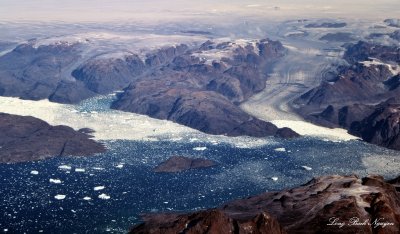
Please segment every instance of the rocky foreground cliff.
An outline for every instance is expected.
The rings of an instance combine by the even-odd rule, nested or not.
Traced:
[[[92,140],[90,135],[86,134],[87,129],[83,129],[78,131],[66,126],[52,126],[42,120],[28,116],[20,116],[0,113],[0,163],[10,163],[32,161],[53,157],[72,156],[86,156],[106,151],[102,144]]]
[[[131,233],[194,233],[238,233],[242,234],[253,233],[277,234],[284,233],[302,233],[306,234],[319,233],[363,233],[397,234],[400,230],[400,177],[387,182],[381,176],[370,176],[361,179],[354,176],[325,176],[314,179],[299,187],[279,192],[269,192],[244,199],[233,201],[214,209],[207,210],[184,214],[167,213],[163,214],[151,214],[144,216],[144,222],[132,228]]]

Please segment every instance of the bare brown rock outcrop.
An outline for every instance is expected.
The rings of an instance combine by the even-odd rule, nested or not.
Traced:
[[[53,157],[70,156],[86,156],[106,151],[102,144],[92,140],[90,135],[86,134],[87,130],[78,131],[66,126],[52,126],[42,120],[28,116],[20,116],[0,113],[0,163],[10,163],[32,161]]]
[[[143,223],[132,228],[131,233],[286,233],[302,233],[306,234],[319,233],[345,233],[398,234],[400,229],[400,196],[398,191],[399,177],[388,182],[379,176],[370,176],[361,179],[356,176],[324,176],[314,179],[299,187],[279,192],[269,192],[251,197],[230,202],[218,208],[187,214],[167,214],[147,215]]]

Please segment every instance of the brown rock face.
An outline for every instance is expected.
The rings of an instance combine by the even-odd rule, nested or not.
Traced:
[[[96,142],[90,138],[91,136],[81,132],[73,130],[72,128],[65,126],[52,126],[41,120],[33,117],[12,115],[0,113],[0,163],[9,163],[30,161],[39,160],[51,157],[66,156],[76,156],[91,155],[96,153],[105,152],[105,147],[101,144]]]
[[[251,116],[239,108],[238,104],[246,100],[254,94],[264,89],[266,77],[263,71],[269,67],[278,59],[285,55],[285,49],[279,41],[261,40],[254,44],[242,45],[230,42],[216,44],[210,41],[203,44],[200,48],[189,50],[177,57],[175,53],[171,53],[172,59],[163,61],[156,70],[133,81],[118,97],[111,107],[120,110],[143,114],[160,119],[166,119],[210,134],[234,136],[246,135],[256,137],[275,136],[288,137],[294,137],[299,135],[289,129],[278,132],[278,128],[272,124],[258,119]],[[222,58],[209,61],[204,60],[207,56],[214,55],[222,52]]]
[[[32,43],[21,44],[8,53],[0,57],[0,95],[5,96],[18,97],[31,100],[49,99],[51,101],[62,103],[76,103],[84,99],[94,96],[95,94],[86,88],[84,83],[79,81],[71,81],[64,78],[62,74],[68,71],[68,68],[81,58],[80,55],[83,45],[78,43],[71,44],[64,42],[60,42],[52,45],[43,45],[36,48]]]
[[[265,210],[278,219],[281,225],[290,233],[398,233],[394,230],[399,230],[400,224],[400,199],[398,194],[393,186],[386,182],[380,177],[368,177],[361,180],[355,176],[327,176],[314,179],[300,187],[277,193],[268,193],[242,200],[240,200],[230,203],[223,207],[225,211],[234,213],[240,209],[242,213],[252,214],[261,210]],[[387,232],[378,232],[384,227],[380,226],[375,227],[367,224],[363,225],[354,225],[363,222],[371,223],[380,218],[382,222],[393,223],[393,226],[387,226],[383,229]]]
[[[396,189],[396,191],[400,192],[400,176],[396,178],[389,181],[388,182],[393,185]]]
[[[269,192],[245,199],[230,202],[219,208],[190,214],[168,214],[148,216],[144,219],[145,223],[132,228],[131,233],[283,233],[275,218],[287,233],[302,233],[306,234],[319,233],[363,233],[398,234],[400,229],[400,196],[397,190],[400,178],[385,182],[381,176],[371,176],[361,179],[355,176],[323,176],[312,180],[306,184],[299,187],[279,192]],[[197,224],[204,229],[187,229],[193,232],[185,232],[185,227],[192,227],[191,223]],[[203,226],[212,227],[218,224],[218,232],[208,232]],[[232,232],[232,223],[238,222],[238,227]]]
[[[201,233],[218,234],[228,234],[232,233],[247,234],[282,234],[286,233],[276,220],[266,213],[264,212],[249,219],[241,220],[232,218],[224,212],[217,209],[198,212],[188,215],[155,215],[145,221],[147,222],[133,228],[130,233],[143,234],[147,233],[162,234],[174,234],[178,233],[197,234]]]
[[[400,149],[400,103],[396,100],[394,104],[389,101],[376,106],[374,112],[365,118],[361,121],[357,121],[352,124],[350,129],[350,133],[357,135],[361,137],[368,142],[369,142],[389,148],[394,149]]]
[[[317,87],[309,91],[296,100],[296,103],[305,105],[316,108],[323,108],[329,105],[338,106],[350,105],[357,103],[365,103],[384,100],[397,95],[395,90],[391,90],[383,83],[394,75],[389,70],[387,66],[381,65],[376,65],[364,66],[363,64],[356,62],[353,66],[340,68],[338,76],[336,80],[328,82],[323,82]]]
[[[345,52],[344,57],[350,64],[349,66],[339,67],[337,77],[329,81],[324,81],[317,87],[312,89],[298,98],[294,102],[298,112],[306,119],[317,124],[329,127],[340,127],[348,129],[350,133],[360,137],[366,141],[371,143],[393,149],[400,150],[398,118],[397,110],[400,105],[398,98],[400,91],[400,75],[395,69],[400,63],[400,47],[396,46],[385,46],[372,44],[364,42],[360,42],[356,44],[349,46]]]
[[[348,129],[350,134],[357,136],[368,142],[388,148],[398,150],[400,150],[400,100],[392,98],[386,101],[376,105],[352,104],[354,105],[345,106],[339,109],[329,105],[325,110],[320,113],[310,115],[306,118],[313,122],[324,126],[333,127],[340,127]]]
[[[179,172],[191,169],[203,168],[215,166],[216,164],[215,162],[210,160],[198,158],[191,158],[180,156],[173,156],[166,161],[157,166],[154,170],[156,172],[166,172],[168,173]]]

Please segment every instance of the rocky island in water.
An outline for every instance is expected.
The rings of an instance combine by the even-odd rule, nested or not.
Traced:
[[[216,165],[217,164],[213,161],[205,159],[198,158],[194,158],[194,159],[186,157],[180,156],[172,156],[171,158],[157,166],[154,170],[156,172],[163,172],[168,173],[181,172],[187,170],[194,169],[211,167]]]

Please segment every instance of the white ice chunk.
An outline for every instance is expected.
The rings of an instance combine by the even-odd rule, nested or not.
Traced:
[[[120,164],[115,167],[117,168],[121,168],[119,169],[123,168],[124,164]]]
[[[106,200],[110,199],[110,196],[106,194],[102,193],[104,194],[100,194],[98,197],[98,198]]]
[[[91,197],[87,197],[87,196],[83,198],[83,200],[88,201],[92,200],[91,199]]]
[[[94,170],[104,170],[104,168],[98,167],[93,167]]]
[[[34,170],[33,170],[29,173],[33,175],[38,175],[40,173],[38,171]]]
[[[281,152],[286,152],[286,149],[284,148],[277,148],[273,150],[276,150],[274,151]]]
[[[193,150],[199,151],[203,151],[207,149],[207,147],[194,147]]]
[[[66,195],[57,195],[53,197],[56,198],[54,199],[61,200],[65,199]]]
[[[85,169],[81,168],[77,168],[76,167],[75,172],[85,172]]]
[[[97,191],[105,189],[105,186],[96,186],[95,188],[94,186],[94,191]]]
[[[51,183],[57,184],[61,184],[63,182],[59,179],[54,179],[50,178],[49,181]]]
[[[71,170],[72,167],[67,165],[61,165],[57,168],[61,169],[66,170]]]
[[[278,177],[272,177],[270,178],[274,181],[277,181],[278,179]]]
[[[301,166],[302,168],[308,171],[312,170],[312,168],[307,166]]]

